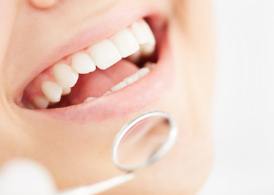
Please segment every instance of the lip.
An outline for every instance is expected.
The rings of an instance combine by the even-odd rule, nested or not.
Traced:
[[[164,92],[168,92],[168,90],[172,84],[172,58],[169,47],[167,41],[164,41],[160,53],[160,58],[156,66],[152,71],[152,72],[142,79],[131,85],[121,90],[116,92],[109,95],[103,96],[93,101],[67,107],[37,111],[41,114],[46,114],[51,116],[55,118],[72,121],[84,122],[89,121],[101,121],[117,117],[121,117],[130,113],[135,112],[146,107],[152,103],[154,103],[159,97],[164,95],[163,91]]]
[[[85,102],[80,104],[62,108],[39,110],[29,110],[25,109],[25,111],[41,115],[45,115],[56,119],[73,121],[78,122],[86,122],[95,121],[97,122],[117,117],[121,117],[144,108],[153,103],[169,89],[172,84],[172,75],[173,70],[172,65],[172,57],[168,40],[168,33],[166,29],[161,41],[161,46],[159,49],[159,58],[156,66],[147,76],[133,84],[121,90],[105,96],[103,96],[91,102]],[[150,15],[157,14],[158,9],[154,6],[149,5],[147,6],[140,6],[131,10],[131,14],[127,13],[127,17],[123,17],[125,13],[120,9],[115,8],[100,19],[101,24],[94,31],[94,25],[81,33],[59,48],[45,59],[40,68],[34,72],[32,78],[25,82],[28,83],[40,72],[65,56],[75,52],[109,36],[139,19]],[[21,90],[21,97],[22,97],[23,90]],[[115,20],[115,25],[112,24]]]
[[[37,68],[30,72],[26,79],[15,89],[16,93],[14,95],[15,102],[22,107],[21,101],[25,87],[40,73],[44,70],[61,60],[65,57],[71,54],[86,48],[91,45],[110,36],[141,18],[161,12],[160,8],[156,5],[145,3],[132,2],[131,4],[121,5],[120,3],[103,13],[99,16],[94,18],[87,19],[81,26],[82,30],[78,31],[74,36],[62,43],[60,43],[60,47],[55,48],[50,52],[41,57],[41,62]]]

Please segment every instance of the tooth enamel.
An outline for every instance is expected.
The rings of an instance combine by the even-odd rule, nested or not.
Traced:
[[[140,47],[135,37],[131,31],[127,29],[125,29],[115,34],[111,39],[112,41],[119,51],[122,57],[125,58],[133,54],[139,50],[140,48]]]
[[[122,58],[118,50],[114,44],[109,40],[104,40],[94,45],[88,49],[88,52],[91,56],[94,61],[96,66],[101,69],[104,70],[108,68],[116,63],[122,59]]]
[[[133,75],[133,76],[127,78],[123,81],[128,85],[129,85],[137,81],[138,79],[139,81],[139,77],[137,75]]]
[[[71,88],[63,88],[62,91],[62,95],[67,95],[71,93]]]
[[[133,83],[137,81],[147,75],[150,71],[150,69],[146,67],[139,70],[139,71],[129,77],[128,77],[121,82],[116,85],[110,89],[114,92],[120,90]]]
[[[33,98],[33,102],[37,108],[42,109],[44,109],[48,107],[49,103],[49,102],[45,97],[39,96],[37,96]]]
[[[115,92],[116,91],[120,90],[127,86],[127,83],[124,81],[123,81],[119,83],[118,84],[111,88],[111,91]]]
[[[124,79],[124,82],[128,83],[126,84],[129,85],[135,82],[140,79],[139,72],[138,70],[138,72],[131,76]]]
[[[140,50],[142,54],[146,56],[150,55],[155,51],[156,41],[153,33],[150,27],[144,20],[140,20],[131,25],[131,30],[136,38],[139,44],[141,49]]]
[[[80,52],[73,55],[71,61],[71,65],[74,71],[75,70],[77,73],[82,74],[86,74],[92,72],[96,70],[96,67],[93,61],[89,55],[83,52]]]
[[[60,101],[62,92],[62,88],[57,84],[51,81],[45,81],[42,83],[41,90],[45,96],[50,102],[55,103]]]
[[[60,63],[62,64],[58,64],[54,65],[54,66],[52,71],[55,78],[57,82],[60,86],[64,88],[68,88],[73,87],[76,83],[78,79],[79,76],[78,73],[74,72],[70,66]]]
[[[137,40],[140,45],[149,44],[155,45],[156,41],[153,33],[149,25],[143,20],[139,20],[131,25],[131,29]]]
[[[146,56],[149,56],[154,53],[156,45],[151,43],[149,43],[141,45],[141,53]]]
[[[140,79],[141,78],[147,75],[150,71],[151,70],[147,67],[145,67],[141,69],[136,73],[139,75]]]
[[[147,67],[141,69],[133,75],[125,79],[125,80],[128,85],[133,83],[137,81],[142,78],[150,72],[149,68],[145,68]]]

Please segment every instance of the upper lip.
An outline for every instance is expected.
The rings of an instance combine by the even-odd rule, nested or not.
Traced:
[[[161,80],[157,80],[160,74],[169,75],[170,68],[166,68],[166,66],[161,66],[158,64],[157,70],[155,70],[147,77],[127,88],[126,89],[111,95],[99,98],[95,101],[63,108],[43,110],[41,111],[32,111],[28,110],[27,112],[31,112],[54,115],[64,119],[83,121],[90,120],[102,120],[111,117],[129,113],[144,106],[149,102],[153,101],[167,84],[170,77],[162,77]],[[145,4],[135,5],[131,4],[132,9],[128,6],[117,6],[100,16],[90,25],[67,42],[54,50],[42,60],[42,62],[38,69],[33,72],[18,91],[16,102],[19,103],[19,99],[21,99],[24,88],[32,79],[45,69],[57,61],[70,54],[78,51],[98,41],[110,36],[114,33],[127,26],[137,20],[146,16],[155,14],[159,11],[156,5]],[[169,53],[167,47],[168,45],[166,41],[162,41],[166,49],[161,48],[160,54],[163,58],[158,62],[161,64],[165,64]],[[144,93],[143,90],[148,87],[151,93]],[[130,103],[125,100],[129,100],[130,97]]]
[[[87,19],[81,26],[80,30],[72,35],[71,38],[62,43],[58,44],[61,45],[48,53],[41,57],[41,62],[39,66],[32,72],[30,72],[28,76],[15,91],[18,91],[15,95],[15,101],[19,105],[25,88],[38,74],[44,70],[60,60],[64,57],[76,52],[89,46],[94,43],[109,37],[123,28],[127,27],[130,24],[139,19],[152,14],[159,12],[159,8],[157,6],[146,3],[147,4],[139,3],[134,4],[133,1],[131,4],[121,5],[120,4],[115,6],[111,9],[94,18]]]

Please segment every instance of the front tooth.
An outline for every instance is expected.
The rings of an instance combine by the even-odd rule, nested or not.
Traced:
[[[44,97],[40,96],[37,96],[33,98],[33,102],[36,107],[40,109],[44,109],[48,107],[49,103],[48,99]]]
[[[125,29],[115,34],[111,39],[114,44],[118,49],[122,57],[125,58],[133,54],[139,50],[140,48],[140,47],[135,37],[131,31],[127,29]]]
[[[80,53],[77,53],[72,56],[71,63],[72,68],[78,73],[81,74],[86,74],[92,72],[96,70],[96,68],[95,64],[89,55],[83,52],[78,52]]]
[[[139,44],[141,45],[150,43],[151,44],[155,44],[156,42],[154,35],[149,25],[143,20],[139,20],[131,25],[131,29]]]
[[[59,85],[54,82],[50,81],[44,81],[42,84],[41,89],[43,93],[48,100],[53,103],[59,102],[61,98],[62,93],[62,89]]]
[[[88,52],[91,56],[95,63],[97,67],[103,70],[107,69],[108,68],[116,63],[122,59],[122,58],[118,50],[113,43],[109,40],[104,40],[94,45],[88,49]]]
[[[54,65],[53,69],[52,71],[55,78],[57,82],[60,86],[64,88],[68,88],[73,87],[76,83],[78,79],[79,76],[78,73],[74,72],[71,67],[66,64],[61,64],[63,63]]]

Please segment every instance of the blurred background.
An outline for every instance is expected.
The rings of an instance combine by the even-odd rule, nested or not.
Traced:
[[[214,169],[201,195],[274,195],[274,0],[215,0],[214,5],[217,22],[218,45],[217,52],[218,56],[217,83],[217,91],[215,99],[214,124],[215,153],[216,153]]]

